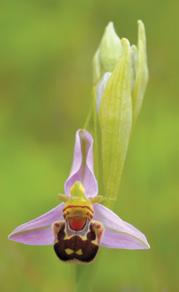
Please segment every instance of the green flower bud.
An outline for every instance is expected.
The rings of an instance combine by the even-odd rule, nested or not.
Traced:
[[[118,61],[120,56],[121,56],[122,47],[120,39],[117,35],[114,29],[113,23],[111,21],[107,26],[98,49],[94,57],[93,63],[94,77],[94,83],[97,83],[102,77],[105,72],[111,72],[113,71],[117,61]]]
[[[112,23],[109,23],[106,29],[93,61],[94,87],[93,91],[94,99],[92,114],[88,120],[88,124],[95,137],[95,155],[98,160],[98,165],[96,166],[98,178],[100,184],[99,186],[101,194],[113,199],[118,195],[120,180],[126,156],[132,128],[140,111],[148,79],[148,73],[146,49],[146,41],[144,24],[138,20],[138,42],[137,46],[133,45],[131,46],[128,40],[124,38],[120,40],[115,31]]]

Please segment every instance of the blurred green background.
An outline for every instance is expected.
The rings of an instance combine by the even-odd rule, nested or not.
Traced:
[[[137,122],[131,141],[122,181],[119,204],[116,208],[121,217],[141,229],[147,236],[151,246],[150,251],[101,250],[93,282],[94,292],[173,292],[178,291],[178,279],[179,217],[178,206],[179,202],[178,189],[179,157],[179,95],[178,66],[179,36],[177,31],[179,24],[178,17],[179,1],[132,1],[124,0],[118,1],[86,0],[67,1],[53,0],[9,1],[1,1],[0,8],[0,189],[1,199],[0,222],[1,226],[0,239],[0,291],[5,292],[13,291],[24,292],[74,292],[74,269],[72,265],[64,264],[57,259],[51,247],[30,247],[8,241],[7,236],[14,227],[37,216],[59,203],[56,194],[63,191],[63,183],[68,174],[71,162],[74,139],[74,134],[77,128],[82,127],[90,104],[92,75],[91,61],[106,25],[111,19],[115,24],[116,30],[120,36],[126,36],[132,43],[136,43],[137,33],[137,19],[143,19],[147,33],[150,80],[141,114]],[[85,285],[91,285],[90,277]]]

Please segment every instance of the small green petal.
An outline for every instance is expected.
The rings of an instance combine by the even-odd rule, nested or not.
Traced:
[[[110,22],[107,26],[99,48],[100,54],[100,60],[103,72],[112,72],[115,66],[117,61],[118,61],[121,54],[122,48],[121,44],[120,39],[116,33],[112,22]]]
[[[122,47],[120,39],[116,33],[112,22],[111,22],[106,26],[105,31],[98,49],[94,57],[93,62],[93,72],[94,84],[96,84],[102,77],[105,72],[111,72],[114,70],[116,63],[119,59],[121,55],[122,51]]]

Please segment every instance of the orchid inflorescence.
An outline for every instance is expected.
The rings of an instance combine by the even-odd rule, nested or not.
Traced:
[[[95,80],[94,85],[95,106],[90,114],[88,121],[86,125],[90,132],[85,129],[79,129],[76,133],[72,166],[70,174],[64,184],[64,194],[60,194],[59,197],[62,201],[59,205],[37,218],[17,227],[9,236],[9,239],[28,245],[53,245],[56,254],[62,261],[90,262],[94,259],[100,246],[111,248],[136,249],[148,249],[149,245],[145,236],[137,229],[128,223],[124,221],[110,209],[103,205],[111,199],[114,200],[118,191],[120,177],[126,154],[132,123],[132,113],[134,113],[134,118],[138,114],[147,80],[147,76],[141,76],[147,69],[145,52],[145,31],[142,22],[139,22],[139,52],[135,46],[130,47],[126,40],[121,41],[116,34],[111,23],[108,25],[100,46],[95,56],[94,61]],[[95,170],[97,173],[97,179],[95,175]],[[114,173],[109,174],[113,170]]]

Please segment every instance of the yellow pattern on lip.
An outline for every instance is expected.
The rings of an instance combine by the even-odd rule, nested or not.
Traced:
[[[75,251],[69,248],[66,248],[65,251],[66,254],[69,255],[73,254],[74,252]]]
[[[83,255],[82,249],[80,249],[75,252],[77,255]]]

